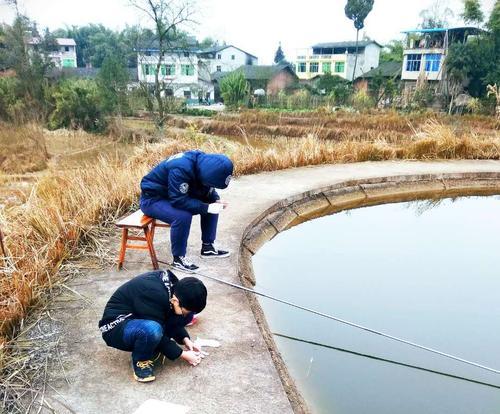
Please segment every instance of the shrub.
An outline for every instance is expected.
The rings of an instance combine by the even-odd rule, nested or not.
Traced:
[[[99,90],[95,81],[78,79],[80,80],[66,80],[61,83],[56,90],[53,95],[55,102],[55,108],[50,117],[49,124],[49,128],[54,129],[64,127],[66,128],[77,129],[81,128],[87,131],[100,131],[104,129],[105,125],[103,110],[100,104],[100,97]]]
[[[369,109],[374,107],[375,103],[373,99],[366,91],[362,90],[358,90],[352,97],[352,104],[354,108],[361,111]]]
[[[221,80],[220,85],[221,94],[224,100],[225,105],[231,108],[235,108],[246,105],[248,104],[249,96],[249,85],[244,76],[243,72],[239,71],[236,71],[231,73],[225,77]]]

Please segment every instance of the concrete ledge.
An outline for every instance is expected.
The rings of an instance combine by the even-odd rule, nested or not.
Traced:
[[[238,265],[240,277],[246,285],[255,285],[256,281],[251,260],[260,247],[279,233],[291,227],[313,218],[353,208],[386,203],[409,201],[430,198],[434,199],[460,196],[500,194],[500,172],[473,172],[469,173],[451,173],[403,175],[344,181],[315,191],[309,191],[286,198],[276,203],[263,212],[251,223],[247,227],[243,234]],[[254,295],[247,295],[258,324],[281,379],[286,393],[295,412],[306,413],[310,412],[303,398],[297,388],[277,348],[261,307]]]

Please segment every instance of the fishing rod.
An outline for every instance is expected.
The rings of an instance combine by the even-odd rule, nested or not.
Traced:
[[[394,336],[384,332],[377,330],[331,315],[309,308],[260,292],[234,283],[223,280],[219,278],[201,273],[196,271],[192,273],[205,278],[210,279],[229,286],[241,290],[293,307],[328,319],[336,321],[343,324],[375,334],[392,340],[398,342],[439,355],[485,370],[498,374],[500,374],[500,370],[495,369],[457,356],[437,350],[433,348],[418,344],[402,338]]]
[[[368,354],[358,352],[347,349],[303,339],[291,336],[273,332],[273,335],[293,341],[304,343],[349,354],[392,364],[439,375],[451,378],[473,383],[493,388],[500,389],[500,386],[469,378],[448,373],[414,365]]]

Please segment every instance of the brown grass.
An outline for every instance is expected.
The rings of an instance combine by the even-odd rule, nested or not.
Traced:
[[[46,168],[49,156],[46,147],[42,128],[35,125],[29,125],[21,127],[12,128],[0,123],[0,172],[19,173],[38,171]]]

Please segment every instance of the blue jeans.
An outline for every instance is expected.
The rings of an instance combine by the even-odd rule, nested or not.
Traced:
[[[143,213],[151,217],[162,221],[171,225],[170,234],[172,256],[186,256],[187,244],[193,215],[190,212],[173,207],[169,201],[161,198],[149,198],[141,197],[140,203],[140,207]],[[218,220],[218,214],[207,214],[201,214],[201,221],[202,243],[215,243]]]
[[[126,323],[123,334],[123,340],[126,346],[132,349],[132,357],[133,361],[140,361],[151,360],[163,337],[163,328],[159,323],[154,321],[141,319],[133,319],[125,322]]]

